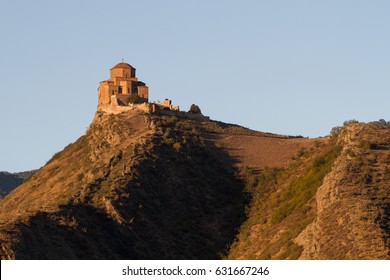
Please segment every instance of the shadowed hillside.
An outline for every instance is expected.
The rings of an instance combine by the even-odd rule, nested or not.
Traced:
[[[330,137],[319,139],[297,138],[253,131],[239,126],[211,121],[196,121],[180,117],[142,113],[136,109],[119,114],[97,113],[86,134],[57,154],[44,166],[0,202],[0,255],[2,259],[294,259],[388,259],[389,255],[389,127],[378,124],[350,124]]]
[[[25,179],[32,175],[35,171],[35,170],[31,171],[21,172],[18,173],[0,172],[0,199],[2,198],[15,188],[21,184]]]
[[[52,158],[50,162],[0,203],[1,241],[1,258],[37,259],[219,259],[235,235],[235,230],[242,221],[244,204],[243,185],[234,175],[235,168],[232,161],[224,151],[202,137],[201,124],[172,117],[155,117],[151,119],[146,115],[135,112],[118,115],[98,114],[85,135]]]

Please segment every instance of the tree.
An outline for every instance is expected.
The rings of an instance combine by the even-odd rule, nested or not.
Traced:
[[[193,103],[190,107],[190,108],[189,112],[195,114],[201,114],[201,110],[200,110],[199,106],[198,106],[194,104]]]

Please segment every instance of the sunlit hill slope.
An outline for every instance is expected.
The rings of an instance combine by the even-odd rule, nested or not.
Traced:
[[[390,128],[384,125],[352,123],[331,137],[316,139],[297,138],[253,131],[239,126],[212,121],[195,121],[182,117],[143,113],[135,109],[119,114],[97,113],[86,134],[57,154],[43,167],[21,185],[0,201],[0,255],[2,259],[217,259],[221,258],[242,259],[389,259],[389,161]]]

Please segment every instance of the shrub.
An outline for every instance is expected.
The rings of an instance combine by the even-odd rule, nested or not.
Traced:
[[[199,106],[198,106],[194,104],[193,103],[190,107],[190,108],[189,112],[195,114],[201,114],[201,110],[200,110]]]
[[[334,127],[333,127],[330,132],[331,137],[336,137],[338,136],[342,129],[342,127],[338,126]]]
[[[317,169],[319,168],[326,163],[325,158],[323,157],[318,157],[314,159],[313,163],[313,167]]]
[[[353,119],[349,120],[348,120],[343,123],[344,126],[355,123],[359,123],[357,120]]]
[[[132,94],[131,96],[126,98],[126,103],[138,103],[140,101],[140,97],[136,94]]]
[[[373,123],[384,126],[390,126],[390,121],[386,121],[385,119],[379,119],[378,121],[374,121]]]
[[[307,169],[304,174],[292,183],[282,196],[281,203],[272,216],[272,224],[280,223],[296,209],[302,207],[314,196],[317,189],[322,183],[323,179],[328,172],[330,172],[333,163],[341,151],[341,147],[335,146],[331,149],[330,149],[323,155],[314,159],[312,166]]]

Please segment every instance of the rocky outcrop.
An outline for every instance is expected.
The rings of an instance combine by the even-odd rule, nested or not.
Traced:
[[[300,257],[302,259],[390,259],[389,229],[390,183],[389,169],[390,157],[389,147],[390,143],[390,127],[373,124],[361,124],[357,123],[346,126],[340,134],[338,142],[343,146],[342,153],[334,164],[332,170],[326,177],[316,193],[317,209],[317,217],[295,240],[298,244],[302,245],[304,249]]]

